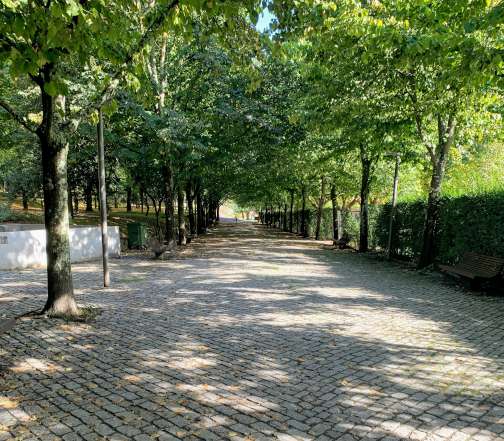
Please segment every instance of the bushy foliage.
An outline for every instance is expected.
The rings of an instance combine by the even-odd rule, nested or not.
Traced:
[[[0,201],[0,223],[7,221],[10,217],[11,216],[11,212],[7,204],[5,203],[1,203]]]
[[[359,234],[359,222],[358,217],[352,212],[348,210],[342,210],[342,230],[350,239],[353,244],[357,245]],[[321,240],[333,240],[332,208],[325,208],[322,213],[322,217],[320,235]],[[316,214],[315,210],[306,210],[305,213],[307,225],[307,232],[309,237],[314,237],[316,226]],[[301,211],[295,211],[293,218],[293,231],[296,232],[300,231],[301,215]]]
[[[466,252],[472,251],[487,255],[504,257],[504,226],[501,215],[504,210],[504,192],[484,194],[474,196],[444,197],[441,202],[440,211],[440,222],[436,233],[437,260],[442,263],[454,263]],[[392,240],[393,254],[398,257],[410,259],[414,259],[418,257],[421,251],[426,204],[422,201],[417,201],[398,204],[394,221]],[[380,210],[376,220],[372,225],[376,239],[376,246],[382,249],[386,249],[387,243],[390,209],[390,205],[385,205]]]
[[[400,258],[411,259],[418,257],[420,253],[422,245],[422,240],[425,216],[426,203],[424,201],[401,202],[396,206],[392,235],[392,245],[393,255]],[[383,250],[387,248],[391,206],[388,204],[380,208],[373,222],[369,222],[375,238],[374,247]]]

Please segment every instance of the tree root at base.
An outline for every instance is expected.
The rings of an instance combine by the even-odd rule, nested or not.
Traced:
[[[86,323],[92,321],[102,313],[102,309],[96,307],[89,306],[77,308],[77,313],[68,313],[51,310],[38,309],[26,312],[16,316],[13,318],[16,320],[24,318],[43,319],[61,319],[70,322]]]

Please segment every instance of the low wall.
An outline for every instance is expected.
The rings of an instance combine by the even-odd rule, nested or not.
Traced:
[[[17,269],[31,267],[45,267],[47,262],[46,257],[46,233],[43,226],[33,225],[33,229],[27,230],[21,228],[3,232],[0,229],[0,270]],[[78,227],[70,229],[71,262],[82,262],[97,259],[101,257],[101,231],[100,227]],[[119,227],[115,226],[113,227],[108,227],[109,241],[108,246],[109,255],[113,257],[120,257],[120,242]],[[5,229],[11,230],[14,228],[10,227]]]

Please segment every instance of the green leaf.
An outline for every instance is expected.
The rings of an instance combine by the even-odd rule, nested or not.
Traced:
[[[4,5],[6,7],[10,9],[11,9],[15,10],[17,7],[16,3],[12,0],[0,0],[0,3]]]
[[[51,82],[44,84],[44,88],[45,92],[54,97],[58,95],[58,90],[57,85],[55,81],[51,81]]]
[[[68,2],[68,4],[66,8],[66,13],[70,16],[76,16],[80,14],[80,5],[74,0],[67,0]]]

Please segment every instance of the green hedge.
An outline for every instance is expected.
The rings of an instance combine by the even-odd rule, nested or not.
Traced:
[[[392,252],[395,256],[410,259],[416,258],[421,253],[426,203],[417,201],[409,203],[401,203],[397,205],[395,214],[392,237]],[[372,244],[374,248],[383,249],[387,248],[390,217],[390,205],[386,205],[379,208],[377,216],[370,225],[370,230],[375,238]]]
[[[437,251],[436,249],[437,261],[441,263],[454,263],[466,252],[471,251],[494,256],[504,257],[504,193],[493,193],[474,196],[442,198],[440,209],[440,219],[436,239]],[[392,237],[392,252],[397,257],[410,260],[418,258],[421,253],[426,206],[426,201],[403,202],[397,204]],[[379,250],[385,250],[387,246],[390,214],[390,205],[369,207],[369,247]],[[357,247],[359,235],[359,218],[348,211],[343,211],[343,230],[350,236],[352,245]],[[321,227],[321,240],[332,240],[332,209],[326,208],[323,212]],[[309,236],[313,237],[315,233],[316,219],[315,210],[306,210],[306,216]],[[293,232],[300,232],[301,212],[294,212]]]
[[[442,263],[452,263],[457,261],[465,252],[472,251],[488,255],[504,257],[504,193],[494,193],[475,196],[467,196],[442,199],[440,209],[440,220],[437,233],[437,245],[436,250],[437,260]],[[421,251],[426,205],[425,201],[398,203],[394,224],[392,239],[392,248],[395,255],[401,257],[411,259],[418,257]],[[385,249],[387,245],[390,205],[382,207],[372,229],[376,239],[375,246]]]

